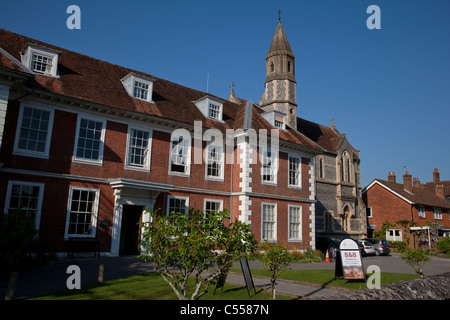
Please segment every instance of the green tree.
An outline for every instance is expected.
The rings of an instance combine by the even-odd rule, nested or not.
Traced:
[[[271,299],[274,300],[275,298],[275,284],[277,279],[280,275],[289,265],[293,260],[293,256],[284,245],[273,243],[263,243],[259,248],[265,252],[261,256],[261,263],[264,265],[265,269],[271,273],[271,280],[270,278],[271,286]]]
[[[24,266],[27,259],[27,254],[32,252],[38,240],[37,236],[38,234],[35,225],[34,218],[19,210],[0,215],[0,274],[6,274],[12,271],[18,271]]]
[[[401,254],[401,258],[408,264],[413,267],[413,268],[417,274],[419,274],[422,278],[424,275],[422,269],[425,263],[429,261],[431,259],[428,251],[415,249],[405,249]]]
[[[188,216],[184,213],[173,212],[168,215],[160,215],[156,212],[151,213],[151,222],[143,224],[142,244],[145,249],[141,256],[145,260],[152,259],[156,270],[171,287],[180,300],[196,300],[206,293],[210,285],[216,283],[219,276],[227,272],[230,266],[236,262],[242,253],[253,252],[256,242],[249,226],[237,220],[231,222],[227,211],[206,213],[191,208]],[[195,288],[191,292],[187,281],[192,276],[195,280]],[[205,277],[201,275],[208,272]]]

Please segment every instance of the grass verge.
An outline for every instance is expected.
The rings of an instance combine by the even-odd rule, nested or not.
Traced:
[[[125,278],[107,281],[102,283],[84,286],[78,290],[67,290],[40,297],[31,300],[177,300],[177,297],[171,288],[162,278],[159,274],[153,272],[145,274],[136,275]],[[323,287],[338,287],[352,290],[366,289],[366,282],[356,281],[351,281],[341,278],[335,279],[334,274],[334,270],[294,270],[290,269],[284,271],[278,279],[281,279],[298,282],[309,283]],[[245,286],[236,286],[227,283],[223,289],[218,289],[214,295],[215,286],[210,286],[208,293],[201,297],[201,300],[270,300],[270,293],[261,289],[256,289],[256,294],[252,291],[250,297]],[[418,278],[418,276],[409,274],[387,273],[381,273],[381,285],[383,285],[404,280],[409,280]],[[269,273],[262,269],[252,269],[252,276],[270,277]],[[277,293],[277,300],[288,300],[295,299],[294,297]],[[231,272],[241,273],[241,269],[232,269]]]
[[[310,283],[325,287],[336,287],[350,289],[366,289],[366,284],[362,281],[346,280],[342,278],[335,279],[334,270],[302,270],[288,269],[281,273],[279,279],[281,279],[305,283]],[[418,279],[420,276],[411,274],[390,273],[382,272],[381,275],[381,286],[391,283],[406,280]],[[263,269],[252,269],[252,276],[270,277],[270,273]],[[234,272],[241,272],[240,269],[233,269]],[[366,275],[370,277],[370,274]]]
[[[146,274],[136,275],[125,278],[107,281],[97,284],[83,286],[78,290],[66,290],[48,295],[31,299],[29,300],[179,300],[170,287],[162,278],[158,273],[151,272]],[[223,289],[218,289],[214,295],[215,286],[210,286],[208,293],[201,297],[201,300],[270,300],[270,294],[262,289],[256,289],[256,293],[252,291],[250,297],[245,286],[234,286],[226,283]],[[277,294],[277,300],[289,300],[294,297]]]

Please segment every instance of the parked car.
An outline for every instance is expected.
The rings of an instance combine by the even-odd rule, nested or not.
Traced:
[[[323,252],[325,254],[327,249],[329,252],[329,258],[333,260],[336,258],[336,254],[338,249],[339,249],[340,240],[336,239],[328,238],[318,238],[317,241],[317,249]]]
[[[366,240],[373,244],[374,250],[375,248],[376,255],[389,255],[390,253],[390,249],[388,241],[383,239],[370,238],[366,239],[363,240]]]
[[[361,253],[361,255],[362,255],[366,254],[364,252],[364,246],[361,241],[356,241],[358,245],[358,247]]]
[[[362,240],[360,241],[363,246],[363,255],[376,255],[376,251],[375,250],[372,243],[366,240]]]

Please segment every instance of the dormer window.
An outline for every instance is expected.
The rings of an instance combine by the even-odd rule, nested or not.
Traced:
[[[219,99],[211,97],[212,96],[206,96],[194,102],[197,107],[202,113],[206,118],[211,119],[217,121],[222,121],[223,117],[223,101]]]
[[[139,99],[147,101],[148,97],[149,89],[149,84],[138,80],[135,80],[134,83],[134,97]]]
[[[32,57],[32,61],[31,66],[33,71],[40,73],[47,74],[51,74],[53,65],[52,63],[53,59],[50,57],[43,55],[38,54],[33,52]]]
[[[283,129],[284,125],[284,120],[283,118],[278,116],[278,118],[276,115],[274,122],[274,126],[277,128]]]
[[[145,101],[152,102],[152,97],[153,85],[154,79],[148,78],[134,73],[130,73],[121,80],[126,90],[131,97],[141,100]]]
[[[58,75],[57,69],[58,61],[58,57],[61,52],[56,50],[41,46],[29,43],[27,43],[21,53],[21,59],[22,63],[35,73],[55,77]]]
[[[286,129],[286,124],[285,126],[286,120],[286,115],[283,113],[279,111],[274,110],[272,111],[266,112],[262,114],[263,118],[276,128],[282,129],[282,130]]]
[[[213,103],[209,103],[209,118],[211,119],[220,121],[221,119],[221,106],[217,104]]]

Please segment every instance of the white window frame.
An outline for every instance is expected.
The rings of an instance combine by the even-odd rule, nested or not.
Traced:
[[[260,149],[261,155],[261,184],[277,185],[278,160],[278,156],[274,155],[270,148],[262,148]],[[271,180],[265,180],[265,176],[268,176],[265,170],[269,170],[270,174],[269,175],[273,177]],[[267,167],[266,164],[267,163],[269,158],[270,160],[271,165]],[[267,155],[269,151],[271,154],[270,158]]]
[[[205,158],[206,162],[205,169],[205,178],[209,180],[218,180],[223,181],[224,179],[224,150],[223,146],[218,145],[211,142],[207,144],[205,151]],[[219,168],[218,175],[212,175],[208,174],[208,168],[211,163],[210,162],[210,160],[212,160],[211,162],[216,162]],[[215,148],[219,150],[217,151],[216,152],[216,158],[212,159],[210,158],[212,148]]]
[[[442,215],[442,209],[440,208],[435,208],[437,207],[433,208],[433,219],[436,220],[443,220]]]
[[[419,218],[426,218],[425,207],[423,206],[419,206],[418,213]]]
[[[178,161],[180,152],[178,145],[176,146],[173,145],[175,130],[171,135],[170,141],[169,160],[169,174],[171,175],[190,176],[191,149],[192,145],[192,140],[190,135],[188,131],[184,129],[178,129],[183,131],[185,133],[179,135],[178,138],[183,136],[183,144],[186,143],[186,145],[181,146],[186,149],[186,153],[183,152],[183,156],[186,164],[179,164],[173,161],[174,159]],[[181,166],[185,166],[184,172],[176,171],[172,171],[172,164]],[[186,138],[190,138],[187,141]]]
[[[152,130],[138,127],[134,126],[128,126],[127,141],[126,151],[125,166],[126,169],[149,172],[150,171],[151,159],[152,136]],[[145,161],[143,165],[132,163],[130,159],[132,155],[131,150],[132,135],[133,131],[139,131],[143,132],[148,133],[147,147],[146,152]]]
[[[94,117],[87,115],[79,114],[77,121],[76,133],[74,147],[73,158],[73,162],[77,162],[96,165],[103,165],[103,158],[105,138],[106,126],[106,120],[104,119]],[[99,144],[99,158],[98,160],[80,157],[77,156],[77,149],[78,149],[81,121],[83,120],[92,121],[102,123],[102,129]]]
[[[208,118],[214,120],[218,121],[222,121],[222,105],[217,103],[212,103],[214,102],[209,101],[208,106]]]
[[[66,217],[65,236],[66,239],[71,236],[78,237],[95,238],[96,234],[98,214],[100,194],[100,189],[96,188],[88,188],[84,187],[70,186]],[[91,192],[95,192],[95,198],[94,202],[92,206],[91,233],[87,234],[73,234],[69,233],[69,228],[71,212],[73,193],[74,190],[82,192],[84,191]]]
[[[131,72],[121,79],[122,84],[130,97],[143,101],[152,102],[153,90],[153,82],[156,80]],[[141,94],[145,92],[144,96]]]
[[[32,71],[36,73],[47,75],[51,75],[53,74],[54,62],[54,56],[36,51],[32,51],[30,57],[31,55],[31,62],[30,66]],[[45,70],[39,70],[38,65],[42,67],[43,66],[45,66]]]
[[[303,229],[302,218],[302,206],[294,205],[288,205],[288,241],[291,242],[301,242],[303,237],[303,232],[302,227]],[[291,209],[298,209],[299,211],[299,222],[291,222]],[[291,225],[295,223],[295,224],[298,224],[298,232],[297,237],[291,237]]]
[[[386,232],[386,240],[391,241],[402,241],[402,230],[400,229],[387,229]],[[397,236],[395,235],[396,231],[400,234]],[[390,235],[391,231],[393,232],[393,236]]]
[[[261,205],[261,241],[276,242],[277,242],[277,205],[276,203],[272,203],[262,202]],[[274,221],[267,221],[265,218],[265,207],[272,207],[273,209]],[[265,229],[264,227],[265,223],[269,223],[273,224],[273,236],[272,238],[268,238],[265,234]]]
[[[288,186],[291,188],[302,188],[302,158],[300,155],[294,154],[289,154],[288,157]],[[290,164],[291,158],[294,158],[298,160],[297,167],[298,165],[297,172],[298,176],[298,180],[296,184],[291,184],[291,162]]]
[[[150,91],[149,92],[150,84],[148,81],[144,81],[140,79],[134,78],[133,87],[133,97],[144,101],[149,101],[149,99],[148,99]]]
[[[22,181],[13,180],[9,180],[8,183],[6,197],[5,202],[4,213],[8,213],[10,209],[13,210],[16,208],[10,208],[10,202],[12,193],[12,189],[14,185],[26,186],[37,187],[39,188],[39,192],[36,207],[35,222],[35,226],[36,230],[39,230],[42,210],[43,197],[45,184],[43,183],[28,182]]]
[[[369,218],[373,218],[373,215],[372,208],[373,207],[370,206],[366,207],[366,217]]]
[[[214,212],[219,212],[223,211],[223,200],[221,199],[217,199],[205,198],[204,201],[204,211],[206,214],[207,210],[207,204],[208,202],[213,203],[215,203],[219,205],[219,209]]]
[[[48,159],[49,155],[52,133],[54,117],[54,108],[35,103],[30,103],[26,102],[20,104],[19,116],[17,124],[16,133],[13,151],[14,154],[19,155],[40,158]],[[20,138],[23,127],[24,113],[25,108],[30,108],[34,110],[38,110],[42,111],[49,112],[49,116],[47,132],[44,151],[39,151],[33,150],[23,149],[19,147],[20,143]],[[26,130],[34,130],[30,128],[31,129],[23,129]]]
[[[171,212],[170,209],[170,201],[173,200],[184,200],[185,202],[185,211],[186,217],[188,217],[189,207],[189,197],[182,196],[168,195],[167,200],[167,205],[166,214],[168,217]]]

